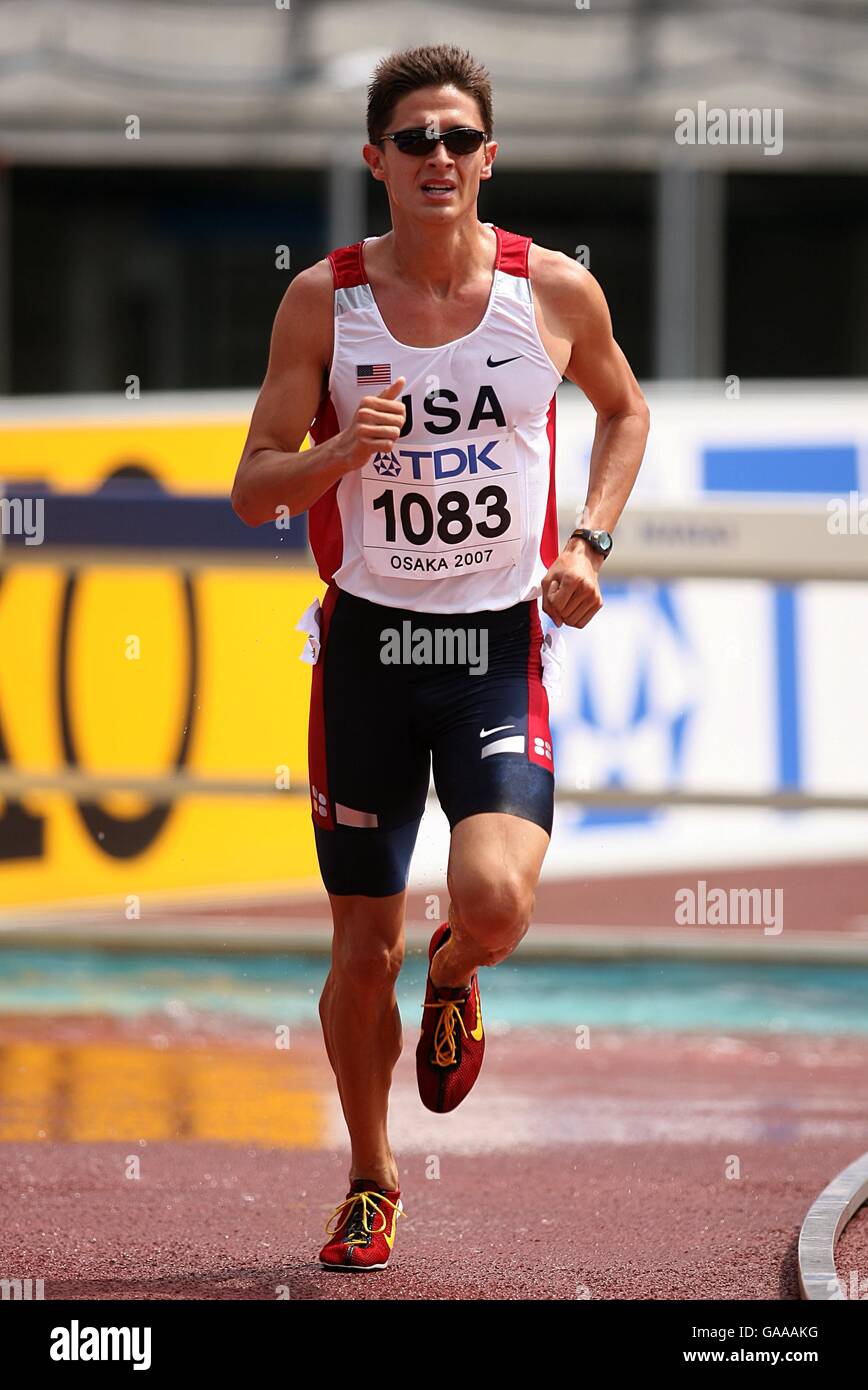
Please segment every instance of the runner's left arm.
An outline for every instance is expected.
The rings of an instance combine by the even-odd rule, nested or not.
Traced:
[[[559,253],[539,249],[534,262],[534,289],[549,351],[559,351],[566,364],[563,375],[580,387],[594,407],[597,416],[585,506],[580,524],[591,529],[603,529],[613,533],[631,492],[642,460],[651,419],[646,401],[625,356],[613,335],[611,318],[603,291],[587,269]],[[557,622],[583,628],[602,605],[597,577],[604,559],[581,539],[569,540],[543,581],[543,608]]]

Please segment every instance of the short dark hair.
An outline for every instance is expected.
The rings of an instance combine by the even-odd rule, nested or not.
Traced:
[[[478,105],[486,138],[491,139],[493,132],[493,118],[491,85],[488,71],[468,51],[449,45],[428,45],[390,55],[378,63],[368,89],[367,124],[369,143],[376,144],[381,140],[397,103],[402,96],[419,89],[451,85],[474,98]]]

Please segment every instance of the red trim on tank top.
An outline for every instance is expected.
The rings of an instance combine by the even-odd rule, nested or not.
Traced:
[[[338,482],[334,482],[308,509],[308,536],[310,547],[316,561],[319,577],[330,584],[336,571],[342,565],[344,543],[341,517],[337,499]],[[338,420],[331,397],[327,394],[320,403],[313,423],[310,428],[311,439],[316,446],[338,434]]]
[[[529,278],[529,250],[533,238],[495,228],[498,238],[498,256],[494,267],[517,278]]]
[[[546,431],[549,445],[549,484],[544,522],[540,542],[540,557],[547,570],[559,555],[559,542],[556,491],[556,395],[553,395],[548,407]]]
[[[328,257],[332,270],[335,289],[348,288],[368,283],[363,260],[362,251],[363,242],[359,242],[343,247],[329,253]]]
[[[496,237],[496,253],[494,269],[521,278],[529,278],[529,254],[532,238],[502,229],[492,224]],[[331,265],[335,289],[349,288],[369,283],[364,264],[363,253],[363,240],[335,250],[326,257]]]

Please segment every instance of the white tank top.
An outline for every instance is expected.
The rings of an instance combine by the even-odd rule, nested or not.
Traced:
[[[559,551],[555,489],[555,391],[562,377],[543,348],[535,318],[528,266],[530,239],[496,228],[497,250],[490,298],[482,321],[467,335],[435,348],[404,345],[386,329],[365,271],[361,242],[329,254],[334,278],[334,349],[327,391],[310,431],[316,444],[348,427],[363,395],[375,395],[400,376],[407,380],[401,397],[408,411],[404,430],[390,453],[374,454],[363,467],[339,479],[309,510],[309,539],[321,577],[354,594],[385,605],[438,614],[496,610],[540,596],[542,578]]]

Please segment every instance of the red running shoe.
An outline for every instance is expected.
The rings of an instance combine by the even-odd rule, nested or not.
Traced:
[[[417,1076],[421,1100],[429,1110],[443,1114],[456,1108],[472,1088],[481,1068],[485,1046],[477,972],[473,974],[470,985],[464,989],[435,989],[430,979],[430,964],[437,949],[444,943],[452,930],[446,922],[433,935],[429,949],[429,971],[423,1008],[422,1029],[416,1053]]]
[[[319,1253],[321,1266],[328,1269],[364,1271],[385,1268],[394,1245],[397,1217],[404,1214],[399,1190],[384,1190],[375,1182],[368,1179],[355,1179],[351,1184],[347,1197],[335,1210],[325,1227],[331,1238]],[[331,1224],[337,1218],[338,1223],[332,1231]]]

